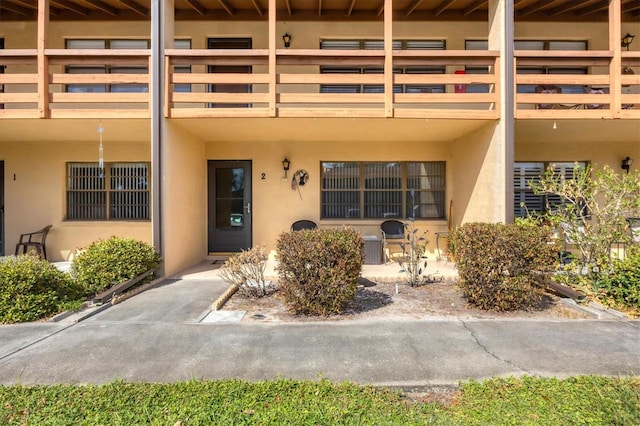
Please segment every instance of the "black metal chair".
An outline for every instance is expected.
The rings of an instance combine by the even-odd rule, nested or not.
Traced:
[[[382,235],[383,245],[383,249],[385,264],[389,261],[390,254],[388,249],[389,245],[397,245],[403,248],[405,241],[405,229],[406,225],[402,222],[397,220],[387,220],[381,223],[380,227]]]
[[[307,229],[308,230],[312,230],[317,228],[317,224],[314,222],[310,220],[298,220],[291,225],[291,231],[298,231]]]
[[[53,225],[48,225],[42,229],[34,232],[29,233],[21,234],[18,244],[16,246],[15,255],[18,256],[21,246],[23,255],[28,252],[29,246],[35,249],[39,256],[43,257],[45,260],[47,259],[45,242],[49,231]]]

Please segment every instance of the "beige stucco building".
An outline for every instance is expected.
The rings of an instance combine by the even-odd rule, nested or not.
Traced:
[[[262,243],[273,250],[277,236],[298,219],[311,219],[321,227],[350,225],[369,235],[379,235],[379,225],[386,217],[407,220],[414,214],[417,225],[431,234],[471,221],[510,222],[525,209],[544,209],[544,200],[528,192],[526,182],[552,163],[569,175],[575,162],[620,170],[626,156],[640,164],[640,43],[624,35],[640,34],[640,8],[634,0],[587,1],[491,0],[165,0],[3,0],[0,5],[0,196],[3,206],[0,222],[3,254],[12,254],[20,234],[53,224],[46,246],[50,260],[64,260],[96,239],[118,234],[153,243],[164,257],[166,275],[200,262],[210,253],[231,252]]]

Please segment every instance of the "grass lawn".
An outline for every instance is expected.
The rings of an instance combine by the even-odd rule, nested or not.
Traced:
[[[563,380],[528,377],[490,380],[464,383],[450,405],[417,402],[396,391],[344,383],[297,381],[285,379],[263,382],[248,382],[240,380],[192,381],[169,384],[159,383],[131,383],[117,381],[102,385],[0,386],[0,424],[7,425],[205,425],[423,425],[427,424],[448,425],[640,425],[640,377],[616,378],[593,376],[579,376]]]

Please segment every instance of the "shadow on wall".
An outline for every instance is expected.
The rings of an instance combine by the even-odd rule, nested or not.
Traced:
[[[497,122],[490,122],[480,128],[453,141],[453,160],[447,174],[451,177],[453,190],[450,198],[454,199],[456,204],[456,222],[453,226],[470,221],[487,221],[494,218],[490,217],[491,212],[478,208],[486,205],[495,206],[490,197],[496,193],[492,189],[495,183],[500,181],[495,179],[505,177],[496,175],[499,171],[492,165],[504,156],[501,154],[502,146],[499,142],[498,126]]]

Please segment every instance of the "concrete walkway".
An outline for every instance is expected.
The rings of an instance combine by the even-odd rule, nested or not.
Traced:
[[[210,305],[228,286],[216,276],[215,266],[209,261],[168,279],[157,286],[80,322],[43,323],[0,326],[0,383],[102,383],[114,380],[171,382],[192,379],[240,378],[250,380],[263,380],[283,377],[314,380],[323,377],[338,381],[346,380],[364,384],[403,386],[408,388],[439,385],[454,385],[462,380],[514,375],[534,375],[564,377],[577,374],[640,375],[640,321],[620,320],[568,320],[564,321],[490,320],[402,321],[388,322],[347,321],[315,323],[201,323]]]

